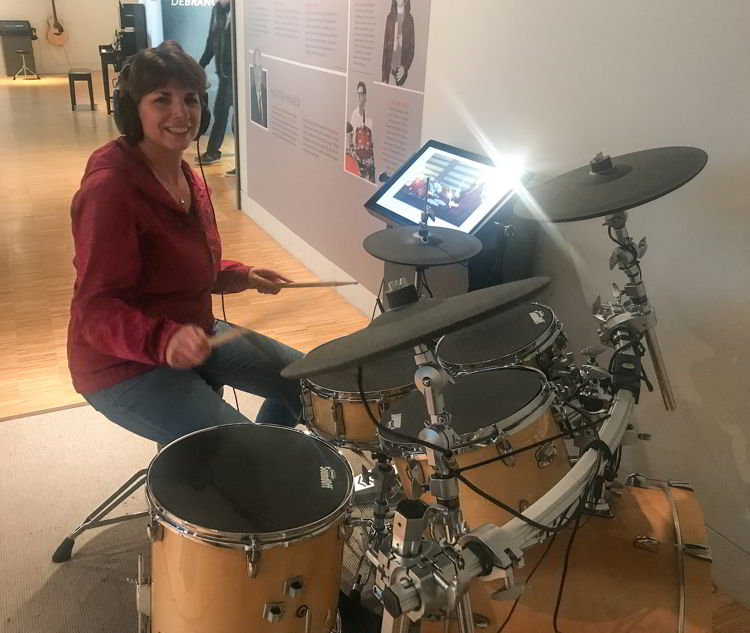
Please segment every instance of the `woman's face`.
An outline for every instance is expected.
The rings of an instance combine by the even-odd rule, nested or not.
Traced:
[[[144,139],[169,151],[184,151],[197,135],[201,117],[201,107],[198,93],[193,89],[183,87],[174,83],[170,83],[165,86],[143,96],[138,105],[138,113],[143,127]]]

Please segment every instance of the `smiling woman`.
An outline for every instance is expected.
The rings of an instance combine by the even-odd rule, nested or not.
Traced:
[[[292,281],[275,271],[221,259],[221,244],[207,188],[182,158],[183,151],[208,127],[204,70],[174,42],[165,42],[157,48],[142,50],[124,67],[115,102],[116,123],[124,136],[93,152],[72,205],[76,276],[68,335],[68,359],[74,386],[90,404],[115,423],[162,444],[203,427],[248,420],[222,400],[212,388],[227,384],[266,398],[256,421],[294,426],[300,412],[299,384],[280,377],[280,370],[301,354],[278,342],[249,331],[214,350],[208,337],[231,327],[213,317],[211,293],[235,293],[250,289],[272,294],[279,292],[280,283]]]

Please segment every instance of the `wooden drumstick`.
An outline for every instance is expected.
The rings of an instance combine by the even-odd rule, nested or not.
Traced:
[[[357,285],[358,281],[319,281],[317,282],[292,282],[279,284],[281,289],[290,288],[305,288],[328,287],[333,287],[353,285]]]
[[[246,332],[245,328],[235,326],[230,329],[221,333],[212,336],[208,338],[210,348],[213,349],[224,344],[242,336]]]

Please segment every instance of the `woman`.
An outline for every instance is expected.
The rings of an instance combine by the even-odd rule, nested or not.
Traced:
[[[174,42],[165,42],[156,48],[139,51],[121,75],[119,119],[126,134],[93,152],[71,207],[76,276],[68,335],[68,359],[74,386],[92,406],[114,422],[144,437],[164,444],[194,430],[221,424],[249,421],[215,392],[217,386],[228,385],[265,397],[257,422],[294,425],[300,413],[299,383],[279,377],[280,369],[300,356],[300,352],[252,331],[212,350],[208,337],[232,326],[213,317],[211,293],[233,293],[249,289],[275,294],[288,279],[277,272],[221,259],[221,246],[213,211],[205,187],[181,157],[198,133],[206,79],[203,69]]]

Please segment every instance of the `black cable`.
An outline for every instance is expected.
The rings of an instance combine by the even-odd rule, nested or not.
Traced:
[[[221,295],[221,303],[223,318],[226,323],[228,323],[228,320],[226,314],[224,297],[224,293],[222,290]],[[241,412],[239,407],[237,394],[235,389],[232,385],[232,389],[236,405],[236,411]]]
[[[637,267],[639,276],[642,278],[642,272],[638,257],[638,253],[636,247],[631,243],[625,243],[620,241],[614,237],[613,232],[613,228],[610,226],[608,226],[608,235],[611,240],[615,243],[622,248],[626,249],[634,258],[634,265]]]
[[[430,295],[430,298],[434,298],[434,295],[427,281],[426,275],[426,271],[423,269],[420,273],[421,276],[422,284]]]
[[[371,323],[375,318],[375,312],[380,305],[382,313],[382,304],[380,298],[380,296],[384,289],[384,277],[383,277],[380,284],[379,289],[376,295],[376,300],[373,309],[371,319]]]
[[[558,533],[556,532],[552,534],[546,549],[533,568],[524,580],[525,583],[528,583],[541,564],[545,559],[553,545]],[[522,592],[515,600],[510,611],[496,633],[502,633],[509,622],[523,594]]]
[[[557,624],[558,617],[562,599],[568,568],[570,554],[575,537],[579,528],[580,520],[582,512],[579,512],[576,517],[574,527],[567,546],[565,554],[561,579],[553,617],[553,628],[555,633],[560,633]]]

